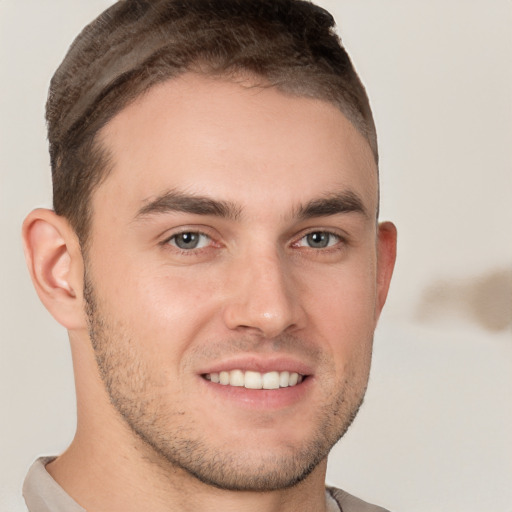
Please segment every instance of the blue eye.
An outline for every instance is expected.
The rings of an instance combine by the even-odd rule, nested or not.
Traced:
[[[210,241],[210,237],[202,233],[196,232],[184,232],[177,234],[170,238],[168,243],[182,250],[190,250],[203,248],[209,245]]]
[[[299,241],[299,245],[304,247],[305,246],[315,249],[322,249],[330,247],[335,245],[340,242],[340,237],[332,233],[325,231],[317,231],[309,233],[305,236]]]

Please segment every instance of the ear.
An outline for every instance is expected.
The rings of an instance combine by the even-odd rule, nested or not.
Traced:
[[[378,229],[377,252],[377,297],[376,320],[378,319],[386,300],[395,263],[396,257],[397,231],[395,225],[390,222],[384,222],[379,224]]]
[[[48,310],[57,321],[69,330],[80,329],[86,327],[86,319],[83,309],[83,260],[77,236],[67,221],[50,210],[44,209],[36,209],[29,214],[23,224],[22,232],[26,262],[35,288],[40,299]]]

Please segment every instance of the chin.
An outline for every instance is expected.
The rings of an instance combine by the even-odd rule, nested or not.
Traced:
[[[259,453],[252,456],[227,453],[222,453],[207,460],[197,460],[179,463],[175,461],[168,461],[179,467],[191,476],[203,483],[223,490],[238,491],[266,492],[287,489],[296,485],[308,477],[314,470],[327,456],[329,450],[321,449],[321,447],[309,447],[307,451],[301,450],[290,455],[268,454]]]
[[[203,483],[223,490],[240,491],[265,492],[285,489],[295,486],[304,480],[321,464],[327,459],[328,454],[336,442],[345,434],[357,412],[358,407],[342,417],[341,423],[339,414],[325,414],[322,421],[318,423],[309,431],[300,430],[288,435],[279,430],[279,425],[275,425],[273,429],[264,429],[246,435],[233,429],[233,435],[224,435],[221,443],[218,436],[214,442],[210,435],[206,435],[207,429],[201,429],[191,421],[186,425],[182,424],[180,428],[155,429],[155,423],[151,426],[127,419],[132,428],[164,468],[181,471],[184,476],[190,476]]]

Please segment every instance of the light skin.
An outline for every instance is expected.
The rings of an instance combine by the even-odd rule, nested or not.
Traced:
[[[23,227],[27,261],[39,296],[55,318],[69,330],[77,389],[78,420],[76,437],[67,451],[47,468],[51,474],[77,502],[90,512],[196,510],[325,511],[324,481],[328,451],[348,427],[364,396],[370,364],[373,333],[386,297],[395,257],[396,231],[391,223],[376,224],[378,198],[377,169],[368,143],[334,106],[319,100],[284,95],[275,89],[188,74],[155,87],[121,112],[100,133],[102,143],[111,152],[112,171],[93,193],[90,241],[85,258],[70,224],[49,210],[36,210],[28,216]],[[276,389],[252,389],[213,382],[211,376],[231,369],[260,374],[289,371],[300,375],[298,384]]]

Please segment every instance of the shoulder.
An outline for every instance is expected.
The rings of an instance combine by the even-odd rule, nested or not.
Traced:
[[[342,490],[332,487],[327,487],[327,490],[338,504],[340,506],[341,512],[389,512],[387,509],[368,503]]]

